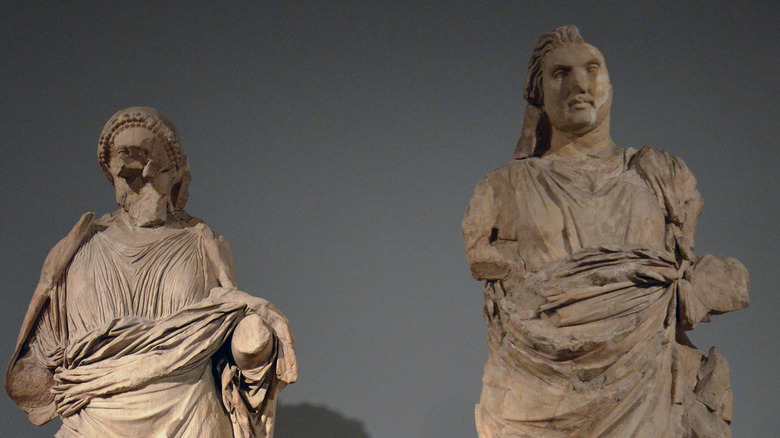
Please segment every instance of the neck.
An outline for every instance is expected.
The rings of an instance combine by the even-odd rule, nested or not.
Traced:
[[[168,206],[168,197],[157,192],[150,186],[145,186],[138,193],[129,190],[123,194],[125,196],[118,196],[118,202],[126,216],[128,223],[134,227],[157,227],[165,224],[167,220]]]
[[[608,116],[599,126],[583,134],[570,133],[562,131],[553,126],[550,144],[550,149],[547,155],[563,158],[578,158],[592,156],[597,156],[614,151],[616,147],[610,136],[609,121]]]

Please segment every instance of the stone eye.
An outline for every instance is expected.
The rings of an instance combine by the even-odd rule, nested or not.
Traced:
[[[568,74],[568,70],[563,68],[559,68],[554,71],[552,75],[554,79],[562,79]]]

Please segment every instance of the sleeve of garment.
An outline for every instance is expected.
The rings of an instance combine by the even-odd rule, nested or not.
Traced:
[[[694,260],[694,236],[699,216],[703,206],[703,200],[699,192],[696,188],[696,178],[681,159],[673,156],[662,150],[645,146],[632,157],[630,165],[636,170],[653,192],[665,212],[667,227],[667,249],[674,252],[684,260],[690,261]]]
[[[694,254],[694,233],[703,205],[702,197],[696,188],[696,179],[682,160],[658,149],[645,147],[632,158],[632,165],[646,182],[658,199],[666,213],[667,231],[667,249],[676,253],[686,268],[684,276],[678,283],[678,315],[679,327],[685,330],[691,330],[700,322],[708,322],[711,315],[742,309],[748,305],[748,290],[749,278],[746,268],[738,261],[728,257],[709,255],[697,258]]]
[[[9,395],[20,408],[27,413],[28,417],[33,424],[41,425],[56,417],[54,398],[50,390],[54,381],[53,370],[62,362],[62,337],[66,334],[64,307],[62,300],[62,288],[63,276],[71,259],[88,233],[93,229],[94,213],[85,213],[74,226],[66,237],[56,244],[49,253],[44,263],[39,281],[24,318],[15,349],[6,373],[5,385]]]
[[[259,315],[266,325],[271,328],[273,335],[273,351],[267,361],[252,369],[240,369],[226,353],[217,360],[216,366],[221,378],[221,388],[223,404],[233,420],[234,436],[244,438],[264,438],[272,436],[278,392],[288,384],[294,382],[297,378],[298,371],[293,339],[289,328],[289,322],[277,308],[267,301],[250,295],[237,289],[220,287],[211,290],[211,298],[216,300],[245,304],[249,312]]]
[[[207,265],[206,281],[207,287],[211,287],[215,285],[226,288],[237,288],[232,252],[229,242],[222,236],[213,232],[205,223],[196,218],[189,219],[193,225],[201,234]]]
[[[6,381],[6,388],[10,396],[21,409],[27,413],[30,420],[33,424],[40,425],[49,421],[56,416],[54,397],[50,390],[54,382],[54,369],[61,363],[62,355],[56,323],[57,317],[56,312],[57,304],[50,301],[40,313],[39,318],[13,366]]]
[[[511,193],[511,186],[504,167],[486,176],[476,187],[469,203],[462,225],[468,263],[474,278],[478,280],[498,280],[506,278],[511,274],[522,274],[524,264],[518,259],[517,241],[510,228],[502,223],[501,217],[516,217],[512,211],[505,211],[515,208]]]
[[[286,383],[279,380],[275,375],[275,365],[278,349],[272,355],[271,360],[253,369],[245,370],[240,369],[224,356],[217,365],[220,372],[221,388],[223,403],[231,417],[235,437],[248,438],[265,438],[271,436],[273,432],[276,407],[276,396]]]
[[[229,242],[221,236],[212,232],[205,224],[200,223],[204,238],[204,245],[209,268],[216,280],[218,286],[210,290],[210,298],[219,301],[245,304],[248,312],[258,315],[271,330],[273,334],[274,349],[267,361],[252,369],[240,369],[228,354],[222,354],[214,360],[219,376],[223,403],[232,420],[234,436],[244,438],[264,438],[272,436],[278,392],[288,384],[296,381],[298,374],[294,343],[287,318],[272,304],[266,300],[248,294],[238,289],[235,277],[232,253]]]

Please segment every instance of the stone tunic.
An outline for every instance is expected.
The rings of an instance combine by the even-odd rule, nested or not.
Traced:
[[[468,259],[475,278],[485,280],[485,307],[490,355],[484,371],[482,396],[475,412],[480,438],[557,437],[672,437],[685,435],[682,405],[692,399],[682,388],[691,391],[696,381],[684,381],[672,371],[679,356],[702,354],[676,343],[678,284],[691,261],[693,232],[702,203],[693,177],[681,160],[647,147],[638,153],[627,150],[590,168],[584,163],[569,163],[544,157],[517,160],[488,174],[476,188],[463,222]]]
[[[43,423],[58,413],[64,423],[56,437],[197,437],[204,436],[271,437],[277,392],[298,374],[287,320],[268,302],[235,289],[229,250],[205,225],[195,219],[185,222],[176,220],[164,227],[148,229],[130,228],[121,212],[91,225],[82,237],[72,237],[81,240],[62,275],[53,278],[41,311],[37,291],[28,314],[38,313],[27,339],[18,346],[5,381],[13,385],[12,393],[34,422]],[[268,362],[253,369],[239,370],[223,350],[237,324],[249,313],[257,313],[274,331],[274,350]],[[26,392],[16,381],[35,375],[35,388]],[[48,258],[41,278],[49,275]],[[51,254],[61,254],[60,243]]]

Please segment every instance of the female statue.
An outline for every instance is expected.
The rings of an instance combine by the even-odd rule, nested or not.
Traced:
[[[524,96],[528,102],[522,135],[512,162],[488,174],[477,186],[462,223],[468,260],[474,278],[485,281],[485,308],[490,352],[483,379],[483,391],[475,413],[480,438],[553,437],[728,437],[732,403],[727,363],[715,349],[707,355],[695,349],[683,332],[712,315],[747,306],[747,271],[735,260],[717,256],[694,257],[693,235],[702,204],[693,175],[680,159],[648,146],[638,151],[618,148],[609,136],[612,89],[602,53],[582,39],[576,27],[567,25],[542,36],[530,60]]]
[[[35,424],[44,424],[59,414],[63,424],[56,437],[106,436],[127,437],[155,436],[178,437],[272,437],[277,392],[297,378],[297,365],[287,319],[270,303],[237,290],[229,243],[184,211],[190,174],[174,125],[157,110],[134,106],[118,112],[106,124],[99,140],[98,157],[102,169],[114,187],[120,209],[95,221],[93,213],[84,214],[66,238],[54,247],[45,261],[40,280],[26,315],[6,377],[7,392]]]

